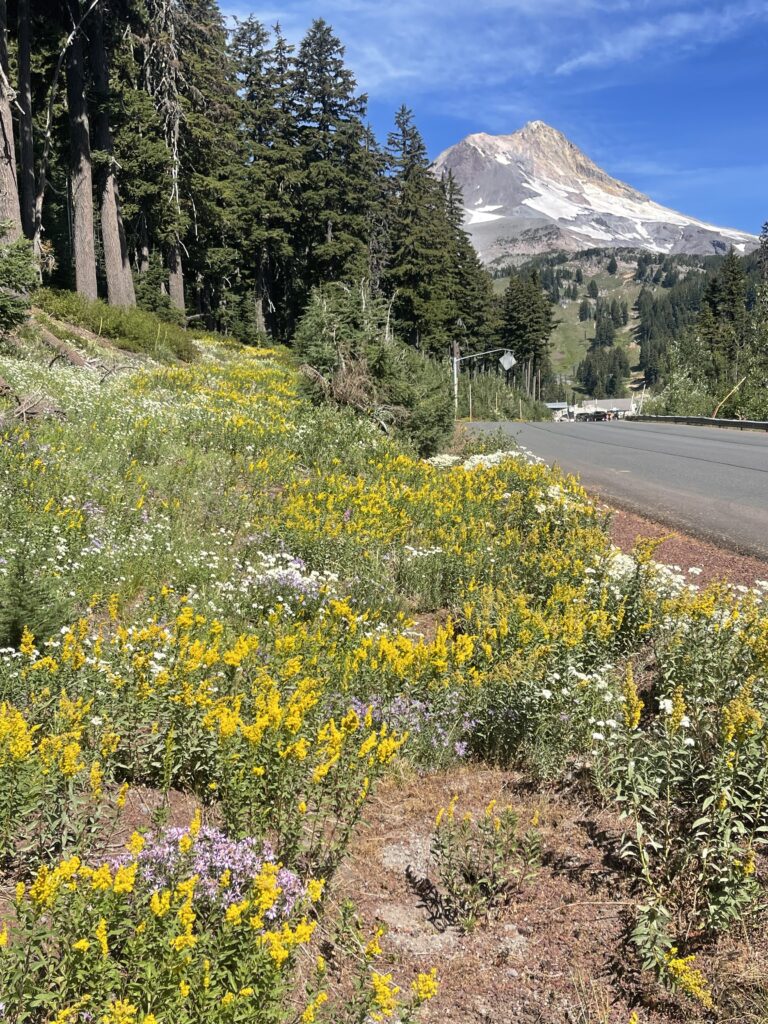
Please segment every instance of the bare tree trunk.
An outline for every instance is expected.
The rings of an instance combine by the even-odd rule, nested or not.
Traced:
[[[140,274],[144,274],[150,269],[150,252],[147,234],[146,223],[142,221],[141,230],[141,241],[138,256],[139,263],[138,268]]]
[[[33,134],[31,84],[31,45],[30,0],[18,0],[18,42],[19,88],[18,96],[20,111],[19,123],[20,179],[21,216],[24,233],[29,239],[34,237],[35,176]]]
[[[22,229],[16,168],[15,146],[11,108],[12,93],[8,79],[8,58],[6,33],[7,27],[7,17],[6,0],[0,0],[0,68],[2,72],[0,83],[0,221],[8,225],[5,237],[13,241],[22,236]]]
[[[85,93],[84,49],[81,34],[76,33],[66,53],[67,79],[67,96],[70,134],[71,182],[73,209],[73,242],[76,284],[77,292],[91,299],[98,298],[94,233],[92,171],[88,114]],[[77,25],[80,21],[79,0],[68,0],[73,23]]]
[[[48,184],[47,178],[49,161],[53,138],[53,125],[55,104],[58,94],[61,71],[71,44],[81,31],[83,23],[97,6],[100,0],[89,0],[88,5],[81,18],[74,24],[59,53],[51,80],[46,108],[46,116],[42,132],[43,143],[36,185],[34,205],[34,229],[33,242],[36,253],[41,252],[43,228],[42,219],[44,202]]]
[[[177,242],[169,251],[168,258],[169,280],[169,294],[171,303],[174,307],[183,311],[185,310],[185,296],[183,270],[181,258],[180,246]]]
[[[105,154],[107,160],[97,176],[97,191],[100,207],[102,236],[109,303],[115,306],[136,306],[136,301],[125,233],[120,207],[118,189],[113,166],[113,143],[109,120],[109,72],[104,37],[103,17],[101,9],[97,8],[93,13],[90,31],[90,63],[96,102],[94,129],[95,148]]]

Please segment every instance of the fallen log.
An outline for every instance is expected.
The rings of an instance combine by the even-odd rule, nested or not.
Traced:
[[[83,368],[89,365],[88,359],[77,350],[67,345],[44,327],[39,327],[39,334],[41,339],[45,345],[55,351],[55,355],[49,364],[49,368],[53,366],[57,360],[61,358],[65,359],[72,365],[79,368]]]

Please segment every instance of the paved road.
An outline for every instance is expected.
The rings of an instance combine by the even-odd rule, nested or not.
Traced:
[[[570,473],[578,474],[584,487],[608,501],[626,507],[659,521],[757,557],[768,558],[768,433],[715,428],[614,421],[601,423],[497,423],[475,424],[480,430],[504,430],[530,451]]]

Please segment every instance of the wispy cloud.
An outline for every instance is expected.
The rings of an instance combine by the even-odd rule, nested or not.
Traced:
[[[260,5],[259,0],[223,0],[226,13],[242,16],[248,12],[269,23],[279,20],[291,40],[298,41],[312,19],[320,15],[332,23],[347,47],[348,58],[362,88],[384,97],[401,98],[405,82],[410,96],[429,95],[466,100],[467,89],[477,97],[504,88],[633,61],[673,50],[681,56],[747,29],[756,22],[768,20],[768,0],[741,0],[726,6],[714,0],[474,0],[323,0],[287,0],[281,5]]]
[[[768,157],[763,130],[766,65],[758,42],[768,43],[768,0],[219,0],[228,15],[244,17],[251,13],[270,26],[279,20],[289,40],[297,45],[315,17],[327,19],[345,46],[347,63],[372,101],[371,117],[383,137],[392,111],[402,102],[413,107],[432,155],[470,131],[512,132],[527,120],[540,118],[557,126],[607,169],[664,202],[687,209],[686,195],[698,191],[702,201],[689,211],[713,220],[709,199],[737,212],[722,217],[748,227],[764,215],[764,176],[756,170]],[[714,166],[720,146],[727,150],[724,161],[744,161],[727,175]]]
[[[768,22],[768,2],[734,4],[719,10],[678,11],[652,21],[647,20],[629,24],[603,38],[592,48],[561,63],[556,69],[557,74],[569,74],[582,69],[597,68],[634,60],[654,50],[667,50],[673,46],[681,53],[714,43],[747,30],[753,22]]]

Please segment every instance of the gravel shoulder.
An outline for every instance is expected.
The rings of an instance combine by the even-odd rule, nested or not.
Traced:
[[[768,580],[768,562],[735,552],[681,532],[630,511],[609,506],[611,517],[610,534],[614,544],[625,552],[630,552],[639,540],[645,538],[665,538],[656,550],[655,556],[656,560],[690,576],[692,582],[700,585],[722,580],[736,586],[753,587],[758,580]]]

